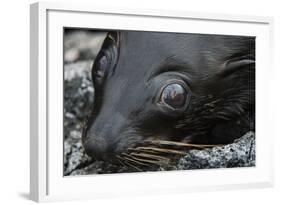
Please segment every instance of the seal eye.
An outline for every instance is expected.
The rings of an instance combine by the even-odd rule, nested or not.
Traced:
[[[185,105],[187,97],[187,92],[185,88],[181,85],[177,83],[172,83],[174,84],[170,84],[165,87],[162,92],[160,98],[161,103],[165,104],[175,109],[179,109],[183,107]]]

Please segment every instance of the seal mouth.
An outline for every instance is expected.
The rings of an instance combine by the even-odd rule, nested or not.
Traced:
[[[176,163],[179,158],[186,155],[188,150],[193,149],[200,149],[211,148],[219,146],[224,146],[219,144],[196,144],[165,140],[146,140],[140,144],[133,147],[128,147],[125,151],[115,156],[119,164],[135,170],[136,171],[146,171],[151,170],[158,169],[162,167],[166,169],[172,168]]]

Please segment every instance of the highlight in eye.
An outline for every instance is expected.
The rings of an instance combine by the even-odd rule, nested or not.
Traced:
[[[160,102],[169,106],[175,109],[179,109],[181,108],[185,105],[187,98],[188,93],[187,92],[185,88],[180,84],[176,83],[171,83],[173,84],[168,84],[163,90],[160,97]]]

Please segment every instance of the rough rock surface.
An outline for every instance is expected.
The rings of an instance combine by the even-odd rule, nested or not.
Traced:
[[[242,167],[246,167],[255,166],[255,134],[250,131],[240,138],[233,143],[228,145],[223,146],[219,146],[211,149],[197,150],[190,150],[184,157],[180,159],[178,163],[177,168],[181,170],[194,169],[219,168]]]
[[[98,53],[99,49],[95,49],[100,47],[104,38],[105,38],[106,34],[105,32],[99,32],[95,31],[95,32],[83,30],[67,30],[65,31],[64,42],[64,62],[66,63],[70,63],[82,60],[94,59]]]
[[[81,133],[83,128],[83,124],[86,119],[90,109],[93,102],[94,90],[92,86],[90,74],[92,63],[92,61],[81,61],[73,64],[69,64],[64,66],[64,174],[69,175],[72,171],[87,165],[93,160],[86,155],[82,146],[81,139]]]
[[[94,90],[91,81],[91,69],[94,58],[100,45],[100,42],[103,38],[104,34],[100,33],[98,35],[88,32],[70,32],[65,37],[65,55],[64,78],[64,175],[78,175],[127,172],[136,171],[124,166],[118,166],[94,160],[87,156],[81,142],[81,134],[84,122],[90,112],[94,97]],[[252,132],[248,132],[234,143],[220,147],[216,147],[211,149],[197,150],[189,150],[187,154],[179,160],[177,164],[172,168],[181,170],[192,169],[215,168],[238,167],[246,167],[255,165],[255,134]],[[77,53],[72,56],[66,52],[70,52]],[[168,170],[165,168],[161,167],[157,170]],[[93,42],[88,44],[84,42]]]

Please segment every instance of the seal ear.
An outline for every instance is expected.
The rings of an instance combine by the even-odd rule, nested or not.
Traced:
[[[109,44],[114,44],[115,47],[116,45],[116,47],[119,52],[120,40],[120,32],[118,31],[109,31],[103,42],[102,48],[107,46]]]
[[[243,56],[232,58],[224,62],[222,66],[221,70],[218,74],[224,77],[228,76],[236,72],[246,68],[251,68],[249,69],[255,68],[255,58],[251,55],[247,55]]]
[[[111,31],[113,32],[108,32],[106,37],[105,37],[100,50],[94,61],[94,63],[92,69],[92,78],[94,83],[101,84],[106,76],[110,73],[113,73],[114,71],[115,66],[117,63],[119,52],[119,44],[120,46],[119,39],[119,32],[115,31]]]
[[[118,31],[112,31],[108,32],[107,38],[108,37],[112,39],[116,42],[116,45],[117,43],[119,47],[120,43],[120,32]]]

